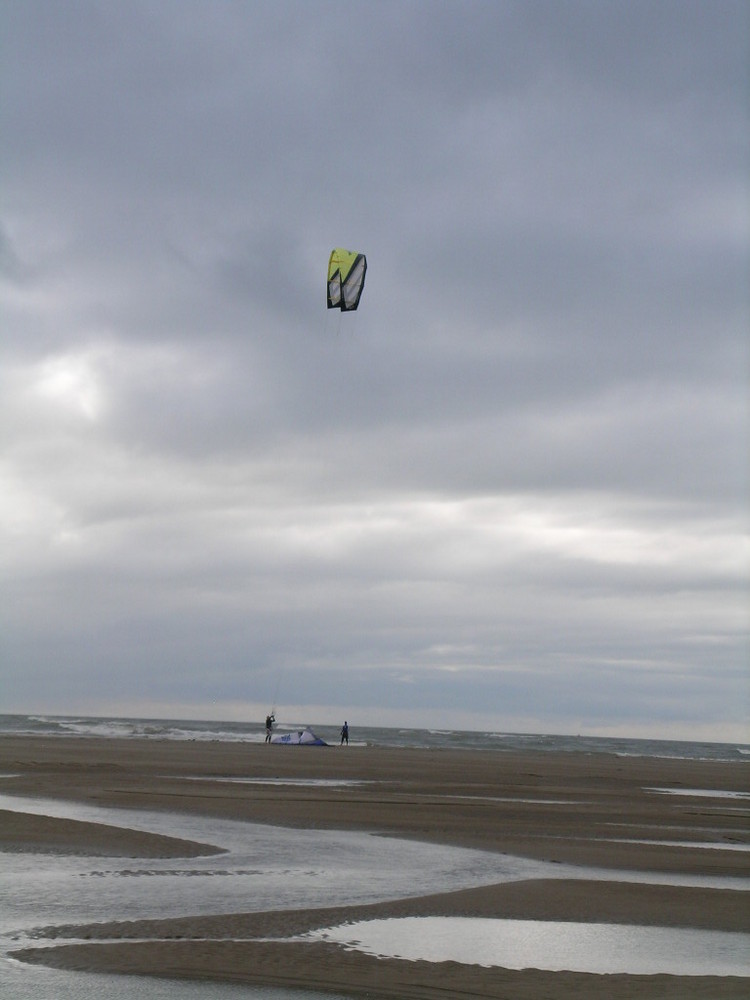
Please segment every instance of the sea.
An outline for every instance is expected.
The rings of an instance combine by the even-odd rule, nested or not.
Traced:
[[[481,731],[357,726],[355,720],[349,720],[350,745],[369,746],[481,750],[500,752],[536,751],[567,752],[726,761],[750,760],[750,744],[714,742],[512,733],[500,731]],[[85,737],[216,742],[264,742],[265,728],[262,722],[230,722],[139,718],[8,714],[0,716],[0,734],[34,735],[52,737]],[[311,723],[305,720],[288,723],[280,721],[274,730],[279,733],[291,732],[308,726],[327,743],[339,744],[340,727]]]
[[[273,827],[197,816],[117,810],[117,814],[97,806],[19,798],[4,793],[3,779],[12,776],[0,774],[0,808],[131,827],[221,846],[224,853],[200,858],[148,860],[13,853],[0,854],[0,1000],[87,1000],[95,992],[112,1000],[347,1000],[344,996],[301,990],[183,982],[54,970],[21,962],[13,956],[18,948],[51,945],[43,930],[53,925],[190,914],[277,910],[363,903],[528,878],[576,877],[565,868],[494,853],[378,837],[358,832],[311,830],[303,837],[286,837]],[[475,750],[494,753],[547,751],[750,762],[749,744],[694,742],[408,728],[364,727],[350,719],[350,745]],[[57,739],[85,738],[261,743],[266,735],[262,722],[232,722],[31,714],[0,715],[0,734],[34,735]],[[339,726],[309,725],[326,743],[339,744]],[[747,953],[747,935],[727,944],[742,956]],[[587,962],[594,949],[589,926],[583,944]],[[293,731],[309,724],[279,722],[277,732]],[[607,972],[611,944],[600,945]],[[716,951],[716,938],[705,945],[709,959]],[[664,947],[670,952],[683,945],[676,941]],[[640,949],[625,946],[626,954],[634,956]],[[519,926],[525,936],[529,929],[526,921]],[[459,936],[450,928],[452,942]]]

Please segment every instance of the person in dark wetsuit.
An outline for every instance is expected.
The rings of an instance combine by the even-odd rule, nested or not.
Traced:
[[[341,738],[340,745],[343,745],[344,743],[349,744],[349,733],[348,724],[345,720],[341,732]]]
[[[265,725],[266,729],[265,742],[269,743],[271,740],[273,728],[273,724],[275,721],[275,717],[273,713],[267,715]]]

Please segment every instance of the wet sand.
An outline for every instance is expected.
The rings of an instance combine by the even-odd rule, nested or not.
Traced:
[[[50,950],[25,949],[24,958],[68,968],[307,987],[372,998],[500,998],[745,997],[749,980],[723,977],[630,976],[492,969],[464,965],[376,959],[326,943],[262,941],[370,916],[443,915],[591,921],[750,931],[748,895],[735,890],[619,882],[618,871],[748,877],[750,854],[730,848],[750,841],[747,800],[658,793],[650,789],[748,791],[748,764],[575,754],[511,753],[357,747],[306,748],[244,744],[4,737],[0,741],[0,788],[8,794],[241,819],[287,827],[349,829],[495,851],[538,859],[611,869],[610,881],[561,879],[527,881],[358,907],[111,924],[57,929],[61,946]],[[119,828],[115,810],[108,826],[17,813],[0,815],[0,849],[143,857],[182,857],[208,853],[220,845],[197,845]],[[87,937],[107,943],[63,945],[65,937]]]

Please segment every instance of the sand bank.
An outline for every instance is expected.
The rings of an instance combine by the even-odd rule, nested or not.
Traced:
[[[592,879],[527,881],[382,904],[290,913],[245,914],[60,929],[57,936],[107,938],[108,944],[64,946],[24,957],[70,967],[333,989],[354,996],[415,998],[452,997],[739,997],[747,994],[747,980],[651,976],[594,976],[375,959],[325,943],[272,943],[256,940],[373,916],[454,915],[602,921],[749,931],[747,895],[733,890],[635,884],[617,880],[617,870],[748,876],[750,853],[731,849],[748,842],[748,802],[728,795],[748,792],[748,764],[615,757],[607,755],[507,753],[366,748],[297,748],[257,745],[5,737],[0,740],[0,788],[9,794],[242,819],[285,826],[361,830],[555,861],[612,868],[611,883]],[[148,856],[193,856],[214,849],[132,831],[16,813],[12,823],[0,815],[0,847],[57,850]],[[689,794],[707,789],[727,793],[723,798]],[[681,794],[667,795],[653,789],[671,789]]]

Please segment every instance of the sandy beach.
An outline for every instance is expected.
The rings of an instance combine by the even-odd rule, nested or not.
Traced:
[[[64,800],[113,808],[107,824],[56,819],[18,811],[0,813],[0,850],[122,857],[195,857],[221,848],[128,829],[117,822],[117,808],[157,810],[245,820],[286,827],[365,831],[421,841],[475,848],[552,862],[610,869],[608,878],[530,880],[362,906],[132,922],[58,928],[59,948],[23,950],[24,959],[68,968],[318,988],[357,998],[548,998],[587,997],[737,998],[747,996],[748,980],[729,977],[598,975],[378,959],[325,942],[270,942],[262,940],[375,916],[435,915],[590,921],[750,932],[748,895],[735,889],[656,885],[622,880],[627,872],[748,877],[750,854],[735,847],[750,842],[747,813],[730,794],[748,793],[748,764],[587,754],[509,753],[365,747],[297,748],[246,744],[5,736],[0,741],[1,789],[8,795]],[[724,799],[689,793],[708,789],[728,793]],[[92,939],[92,945],[63,943],[71,937]]]

